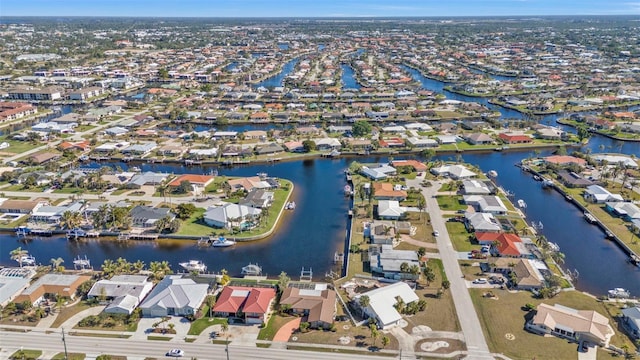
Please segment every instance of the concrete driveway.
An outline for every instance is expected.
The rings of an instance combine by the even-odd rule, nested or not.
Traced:
[[[586,352],[578,351],[578,360],[596,360],[597,356],[597,346],[595,346],[591,345],[590,347],[589,345]]]
[[[177,334],[168,334],[165,336],[171,336],[173,341],[183,341],[185,337],[186,337],[190,327],[190,322],[182,317],[172,316],[169,320],[162,325],[158,326],[161,328],[164,327],[168,329],[169,328],[168,324],[171,323],[175,325],[174,329]],[[152,335],[153,324],[161,321],[161,317],[155,317],[151,318],[147,317],[142,317],[138,324],[137,331],[132,335],[131,339],[146,340],[148,335]]]

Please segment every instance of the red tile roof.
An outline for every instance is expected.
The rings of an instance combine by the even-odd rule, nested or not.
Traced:
[[[522,242],[521,238],[518,235],[510,233],[498,233],[480,232],[476,232],[475,235],[476,239],[481,242],[491,242],[498,241],[497,249],[500,254],[504,256],[520,256],[521,254],[517,247],[515,243]]]
[[[427,170],[427,166],[421,162],[420,162],[416,160],[395,160],[397,161],[392,161],[392,166],[398,168],[396,167],[405,166],[410,166],[414,168],[414,170],[419,171],[425,171]]]
[[[184,181],[188,181],[192,184],[195,184],[205,186],[211,182],[215,178],[213,176],[189,174],[185,174],[177,178],[170,183],[169,186],[173,186],[175,187],[179,186]]]
[[[545,162],[552,163],[561,165],[570,164],[574,163],[582,166],[586,165],[586,160],[572,156],[564,155],[552,155],[554,156],[549,156],[544,158]]]
[[[213,308],[214,312],[236,313],[240,310],[245,313],[266,313],[269,309],[269,305],[275,296],[275,290],[271,288],[254,288],[244,287],[226,286],[222,291],[216,303]]]

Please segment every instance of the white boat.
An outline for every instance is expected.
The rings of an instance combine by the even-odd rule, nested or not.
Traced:
[[[352,192],[351,186],[347,184],[347,185],[344,186],[344,191],[345,195],[350,195]]]
[[[77,268],[82,268],[82,269],[86,268],[90,268],[91,266],[90,260],[85,256],[86,257],[82,258],[78,255],[73,261],[74,267]]]
[[[258,172],[256,175],[261,179],[266,179],[268,176],[269,175],[265,172]]]
[[[227,239],[226,238],[221,236],[222,237],[219,237],[212,242],[211,246],[216,247],[227,247],[232,246],[236,244],[236,241]]]
[[[22,255],[17,261],[22,265],[30,266],[34,266],[36,263],[36,259],[35,257],[31,255],[25,254],[26,255]]]
[[[526,202],[524,200],[520,199],[517,202],[518,206],[521,208],[526,208],[527,206]]]
[[[548,188],[553,186],[553,182],[552,180],[544,179],[542,183],[542,187],[544,188]]]
[[[497,171],[493,170],[491,170],[488,172],[488,176],[493,177],[497,177],[498,175]]]
[[[560,248],[558,244],[552,242],[548,242],[549,249],[555,252],[561,251],[560,250]]]
[[[180,266],[189,271],[195,271],[202,272],[206,271],[207,266],[201,261],[199,260],[188,260],[190,261],[186,262],[179,263]]]
[[[623,288],[615,288],[613,289],[608,291],[608,296],[614,298],[629,298],[630,296],[630,292]]]
[[[262,269],[259,265],[250,263],[242,268],[242,274],[245,275],[251,275],[256,276],[261,274],[262,273]]]
[[[287,202],[285,206],[285,209],[290,210],[294,210],[296,208],[296,204],[293,200],[292,202]]]
[[[584,216],[587,222],[591,223],[595,223],[596,222],[596,218],[591,214],[588,212],[584,212]]]
[[[132,167],[128,169],[132,172],[141,172],[141,169],[139,167],[135,166]]]

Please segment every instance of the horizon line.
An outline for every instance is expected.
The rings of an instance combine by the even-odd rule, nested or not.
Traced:
[[[640,13],[636,14],[538,14],[529,14],[525,15],[521,14],[505,15],[409,15],[387,16],[366,15],[360,16],[356,15],[342,16],[338,15],[326,16],[315,16],[311,15],[301,16],[196,16],[159,16],[137,15],[3,15],[0,19],[0,23],[7,18],[58,18],[62,17],[73,18],[136,18],[159,19],[423,19],[446,18],[521,18],[544,17],[564,17],[568,16],[573,17],[639,17]]]

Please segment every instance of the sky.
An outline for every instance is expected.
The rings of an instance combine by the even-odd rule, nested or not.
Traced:
[[[116,16],[147,17],[346,17],[473,16],[586,15],[640,15],[640,0],[2,0],[0,4],[0,16]]]

